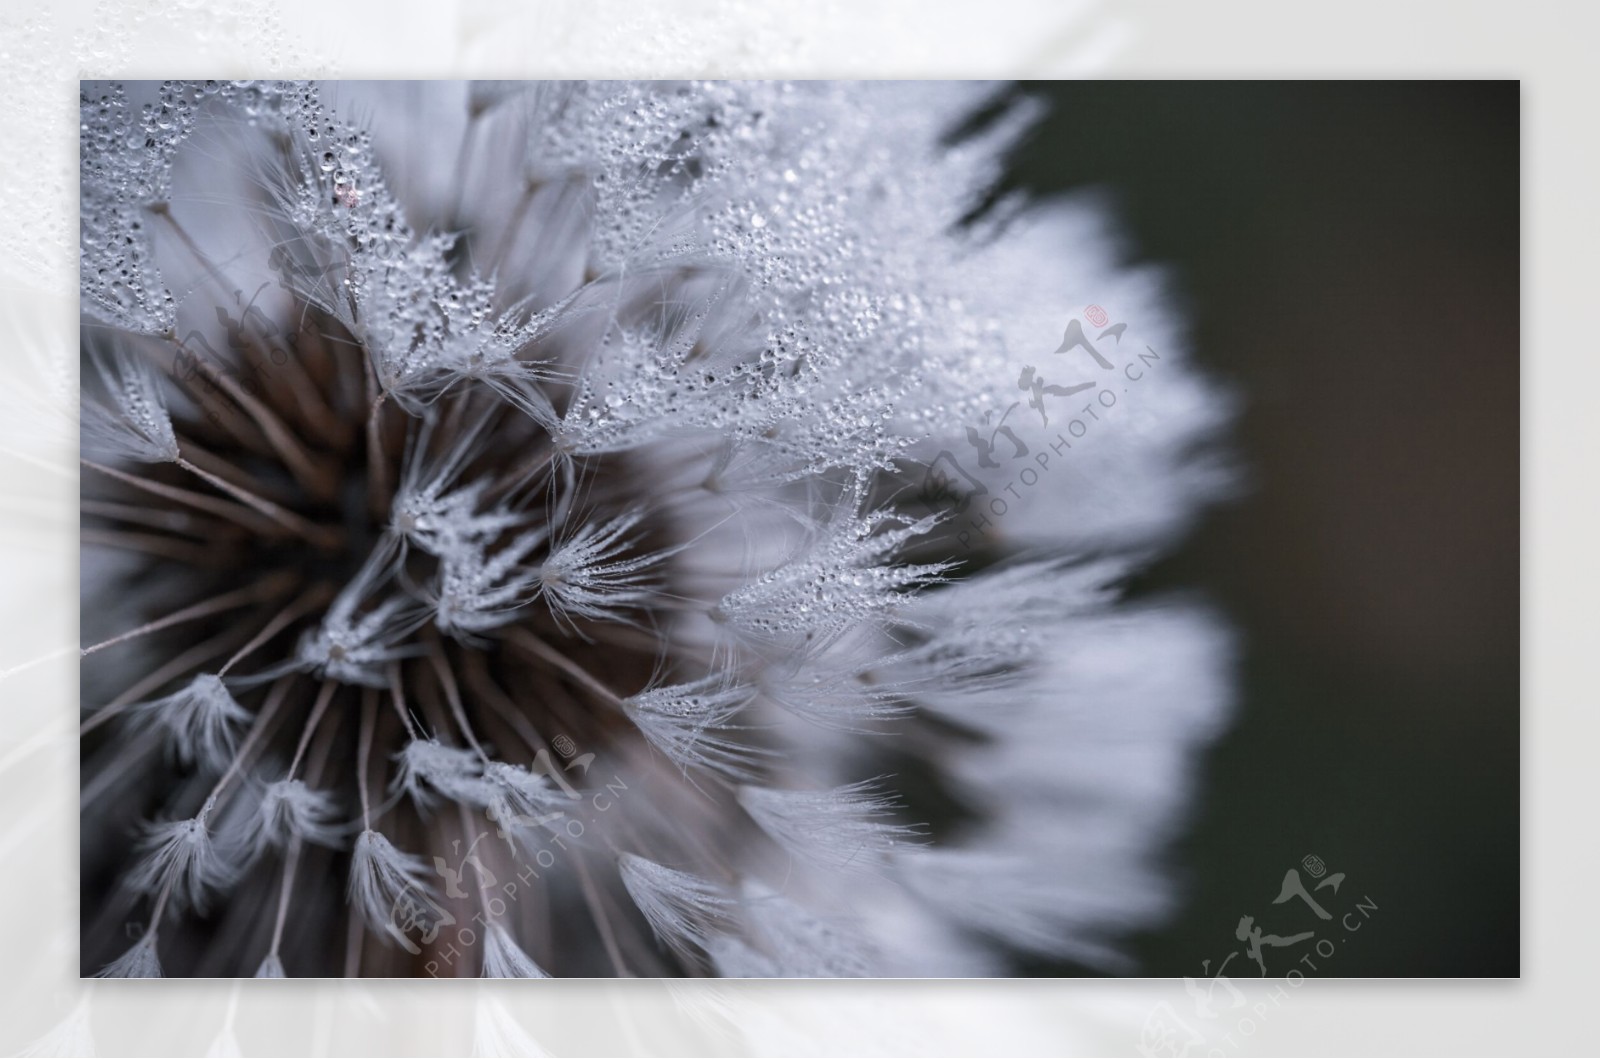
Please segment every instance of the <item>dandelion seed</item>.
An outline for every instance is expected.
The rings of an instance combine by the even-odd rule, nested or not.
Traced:
[[[159,978],[164,977],[157,950],[158,937],[156,932],[152,929],[123,955],[96,973],[95,978]]]
[[[799,860],[837,870],[871,870],[880,866],[883,858],[918,838],[922,830],[915,826],[891,823],[889,819],[899,808],[894,796],[882,792],[877,781],[866,781],[822,791],[779,790],[746,786],[738,789],[739,802],[762,829]]]
[[[96,459],[113,461],[124,460],[143,463],[169,463],[179,460],[180,450],[159,378],[149,363],[136,359],[132,352],[120,350],[110,360],[97,362],[96,368],[107,395],[104,401],[85,396],[82,402],[81,432],[83,453]]]
[[[355,578],[342,590],[324,616],[319,628],[304,633],[297,654],[298,665],[343,682],[379,687],[384,685],[382,666],[404,656],[410,652],[398,643],[418,625],[417,608],[405,597],[392,597],[374,604],[370,602],[380,585],[393,574],[394,548],[383,544],[373,552]]]
[[[516,943],[504,926],[498,922],[492,922],[486,932],[483,962],[483,978],[544,978],[548,976]]]
[[[734,729],[731,720],[752,701],[752,690],[731,684],[725,676],[712,676],[687,684],[652,688],[624,700],[624,709],[647,740],[682,769],[700,768],[735,780],[749,777],[755,768],[760,752],[721,734]]]
[[[731,900],[706,881],[688,873],[666,867],[632,854],[624,854],[619,861],[620,875],[628,893],[660,941],[685,957],[689,956],[693,948],[704,948],[716,923],[726,916]]]
[[[892,681],[879,673],[900,672],[890,665],[891,660],[876,652],[864,658],[847,649],[826,652],[788,666],[775,666],[763,676],[759,690],[767,698],[784,709],[823,728],[860,732],[877,730],[883,723],[906,717],[912,710],[913,696],[925,690],[904,677]]]
[[[176,303],[163,284],[154,256],[147,209],[170,198],[172,160],[191,129],[195,110],[187,102],[191,85],[166,85],[158,109],[137,113],[120,85],[96,97],[82,96],[80,132],[82,216],[80,278],[85,310],[108,323],[142,334],[160,334],[171,330]]]
[[[204,913],[211,891],[224,888],[237,879],[239,869],[228,854],[218,849],[203,814],[194,818],[147,825],[140,849],[143,856],[129,877],[130,884],[138,892],[153,895],[170,891],[172,903],[178,909],[189,908]]]
[[[819,652],[862,623],[885,620],[902,592],[937,581],[949,567],[943,563],[886,565],[907,540],[926,533],[938,522],[937,516],[908,522],[890,514],[875,514],[864,517],[844,517],[828,527],[803,554],[723,597],[715,611],[722,620],[759,644],[778,645],[791,652]]]
[[[197,764],[208,770],[221,771],[232,758],[241,727],[251,716],[234,698],[220,678],[212,674],[200,674],[183,689],[168,696],[130,707],[132,711],[164,729],[179,760],[187,765]]]
[[[712,952],[719,974],[725,977],[854,978],[871,976],[878,967],[858,923],[834,921],[813,914],[794,902],[760,886],[750,885],[740,906],[765,954],[736,939],[719,939],[722,944]]]
[[[622,559],[635,543],[627,537],[644,516],[631,512],[604,523],[583,525],[573,536],[555,545],[539,569],[538,584],[553,613],[566,620],[579,617],[595,620],[621,620],[628,609],[649,601],[652,584],[652,569],[666,557],[658,553]]]
[[[481,418],[467,426],[445,452],[431,455],[426,451],[438,428],[437,417],[424,417],[406,459],[392,509],[392,528],[396,533],[435,556],[442,557],[488,546],[502,533],[527,519],[501,505],[479,510],[492,484],[486,478],[460,482],[466,466],[481,455],[485,446],[484,427],[490,420]]]
[[[356,840],[347,892],[347,900],[373,930],[383,930],[392,925],[397,902],[406,894],[426,895],[432,892],[424,874],[428,868],[423,858],[397,850],[385,835],[372,830],[364,830]]]
[[[541,529],[520,535],[492,555],[472,546],[457,547],[442,558],[433,621],[440,630],[460,638],[492,629],[508,622],[539,593],[540,575],[521,565],[528,553],[543,543],[547,532]]]
[[[471,750],[444,746],[436,740],[412,739],[397,757],[398,768],[393,781],[393,789],[406,795],[421,809],[431,808],[436,802],[436,794],[441,794],[454,801],[471,804],[481,799],[483,788],[482,758]]]
[[[252,841],[257,856],[268,848],[281,849],[296,840],[335,849],[341,844],[336,801],[330,792],[310,788],[302,780],[287,778],[267,784],[256,810],[255,831]]]

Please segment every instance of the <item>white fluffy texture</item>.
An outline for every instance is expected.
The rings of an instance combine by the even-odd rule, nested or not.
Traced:
[[[486,978],[544,978],[549,977],[516,943],[505,926],[498,922],[492,922],[486,931],[482,976]]]
[[[126,460],[144,463],[174,462],[180,454],[162,385],[151,365],[130,351],[120,349],[114,354],[96,361],[95,366],[103,391],[99,398],[85,393],[81,403],[81,450],[84,455],[99,460]]]
[[[84,121],[80,128],[82,227],[80,235],[80,285],[85,311],[109,323],[136,333],[156,334],[173,329],[177,309],[156,265],[150,230],[156,223],[148,207],[169,200],[172,158],[192,127],[197,108],[193,105],[138,112],[119,88],[95,103],[95,121]]]
[[[865,655],[858,645],[846,645],[811,659],[801,658],[799,664],[778,665],[762,675],[760,686],[762,694],[776,705],[816,726],[847,731],[873,731],[887,721],[905,716],[912,708],[903,686],[882,677],[886,662],[878,650]],[[930,689],[939,687],[936,679],[927,682]]]
[[[106,966],[94,976],[101,978],[164,978],[157,950],[158,937],[155,931],[150,931],[123,955]],[[88,1053],[64,1052],[60,1054],[84,1054]]]
[[[689,959],[694,948],[705,948],[713,930],[727,915],[732,900],[712,884],[691,874],[664,866],[632,854],[625,854],[619,861],[620,875],[628,893],[658,939],[679,954]]]
[[[85,989],[71,1012],[48,1032],[14,1054],[21,1059],[32,1057],[61,1057],[65,1059],[97,1055],[89,1014],[89,999],[91,990]],[[158,964],[154,969],[155,973],[143,977],[161,977]],[[109,975],[97,975],[97,977],[112,977]],[[116,977],[132,977],[120,974]]]
[[[747,786],[739,788],[738,800],[754,821],[771,837],[802,864],[835,871],[869,871],[881,868],[885,857],[916,839],[920,829],[892,821],[899,810],[893,795],[884,793],[873,780],[822,791],[778,790]]]
[[[397,643],[416,627],[416,604],[402,596],[380,596],[384,583],[393,575],[394,543],[387,540],[373,551],[361,570],[341,592],[329,608],[318,629],[308,630],[298,646],[297,661],[303,667],[341,682],[380,687],[384,684],[383,665],[409,653]]]
[[[392,789],[404,792],[420,810],[433,809],[441,796],[457,803],[486,810],[491,821],[505,834],[525,834],[543,826],[547,827],[573,795],[557,787],[547,774],[522,766],[484,759],[477,751],[444,746],[436,740],[417,739],[408,743],[400,755]]]
[[[422,858],[399,850],[381,833],[366,829],[356,840],[347,891],[348,901],[373,930],[388,940],[386,927],[396,922],[397,902],[407,894],[422,896],[430,893],[426,863]]]
[[[480,510],[487,481],[463,481],[464,466],[483,452],[483,431],[469,427],[458,442],[443,452],[428,451],[434,420],[427,419],[407,455],[403,477],[392,508],[393,531],[434,556],[442,557],[490,545],[502,532],[524,521],[526,517],[500,506]]]
[[[665,558],[657,553],[622,559],[631,546],[630,535],[643,516],[630,513],[602,523],[584,524],[572,535],[556,542],[539,570],[539,583],[543,597],[557,618],[568,620],[578,617],[600,620],[617,620],[649,598],[653,568]]]
[[[994,824],[961,849],[922,851],[905,858],[901,880],[956,920],[1035,953],[1068,953],[1080,961],[1121,970],[1131,969],[1114,947],[1120,928],[1160,917],[1172,898],[1154,860],[1162,840],[1182,817],[1192,766],[1185,746],[1212,738],[1228,697],[1229,646],[1215,616],[1195,608],[1170,608],[1088,616],[1056,627],[1048,660],[1036,678],[1049,695],[1032,695],[1002,726],[1007,736],[952,766],[964,791],[994,817]]]
[[[655,687],[628,698],[623,707],[646,740],[683,770],[702,769],[736,780],[749,776],[759,756],[756,750],[723,734],[737,727],[732,720],[752,700],[753,692],[715,674],[688,684]]]
[[[476,801],[468,797],[467,804],[474,804],[484,809],[488,818],[501,832],[531,841],[538,837],[540,829],[554,831],[558,821],[577,794],[564,792],[542,771],[503,762],[490,762],[484,766],[481,792]]]
[[[839,922],[817,916],[786,897],[750,885],[740,907],[752,935],[748,942],[724,935],[712,942],[711,955],[718,974],[727,977],[841,978],[869,977],[879,972],[880,966],[859,923],[852,921]]]
[[[1072,567],[1054,561],[1039,560],[993,569],[986,576],[963,581],[909,601],[897,610],[899,648],[880,664],[876,672],[900,693],[915,696],[917,703],[965,725],[1003,736],[1009,722],[1031,698],[1056,693],[1036,679],[1038,663],[1050,653],[1067,617],[1107,603],[1113,596],[1107,586],[1126,570],[1126,565],[1105,560]]]
[[[436,625],[443,631],[460,637],[482,632],[506,623],[537,595],[538,575],[521,565],[529,552],[544,542],[547,532],[541,529],[523,533],[491,555],[479,546],[459,545],[443,555],[434,612]]]
[[[220,678],[212,674],[197,675],[185,688],[170,695],[134,706],[135,712],[165,730],[172,747],[180,761],[214,771],[224,769],[232,758],[240,729],[251,715],[238,703]]]
[[[946,568],[941,564],[891,564],[887,561],[908,541],[929,531],[937,520],[933,517],[910,522],[890,514],[875,514],[861,518],[843,517],[820,532],[804,553],[724,597],[717,605],[717,617],[758,643],[782,647],[791,654],[817,651],[831,644],[849,630],[887,615],[903,591],[935,580]]]
[[[1025,548],[1134,550],[1160,547],[1189,525],[1202,506],[1227,494],[1233,477],[1219,456],[1198,458],[1190,449],[1215,439],[1236,410],[1233,396],[1186,366],[1184,328],[1168,307],[1162,274],[1150,266],[1124,271],[1107,267],[1107,260],[1125,254],[1107,223],[1110,210],[1094,197],[1081,195],[1019,217],[1001,238],[980,251],[962,267],[968,295],[987,304],[1004,299],[999,341],[986,347],[972,376],[978,385],[959,434],[937,433],[917,448],[917,458],[930,462],[947,450],[990,491],[952,521],[952,528]],[[1082,348],[1056,355],[1066,326],[1092,304],[1103,307],[1113,323],[1129,325],[1120,338],[1093,342],[1113,368],[1103,371]],[[970,425],[986,438],[1013,405],[1007,424],[1030,451],[1019,459],[1004,435],[994,439],[994,468],[981,467],[963,429]],[[1051,385],[1095,384],[1091,389],[1069,396],[1044,395],[1047,426],[1017,382],[1029,365]],[[1031,487],[1020,473],[1030,467],[1040,473]],[[999,517],[986,504],[995,498],[1007,504]],[[1109,390],[1114,404],[1104,408],[1099,395]],[[958,476],[953,483],[965,493],[970,487]],[[1092,341],[1100,332],[1085,324]]]
[[[472,1049],[472,1055],[480,1057],[516,1057],[520,1059],[538,1059],[549,1054],[528,1033],[502,1002],[490,996],[480,994],[475,1004]]]
[[[141,848],[142,858],[129,877],[130,885],[138,892],[155,897],[165,892],[173,906],[204,912],[211,892],[229,885],[237,878],[239,867],[231,858],[231,851],[219,849],[203,815],[191,819],[147,824]]]
[[[266,785],[257,806],[253,844],[257,854],[271,848],[280,850],[296,839],[322,846],[336,848],[342,844],[338,805],[334,795],[330,792],[309,787],[304,781],[297,779],[282,779]]]
[[[392,786],[394,790],[402,791],[421,808],[432,808],[440,794],[457,801],[472,801],[481,789],[482,763],[478,755],[467,749],[446,746],[435,739],[416,739],[407,743],[397,758],[397,767]]]

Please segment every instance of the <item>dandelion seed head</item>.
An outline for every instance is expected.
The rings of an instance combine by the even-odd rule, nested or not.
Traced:
[[[85,87],[82,103],[84,377],[85,545],[124,557],[86,567],[86,613],[131,620],[125,635],[85,651],[85,689],[114,689],[84,722],[84,965],[113,974],[160,970],[178,974],[420,975],[441,958],[443,917],[480,914],[486,926],[462,967],[489,977],[690,974],[813,976],[996,973],[1018,956],[1113,961],[1121,933],[1160,914],[1171,888],[1152,864],[1183,805],[1184,763],[1222,710],[1226,645],[1202,611],[1140,612],[1114,589],[1193,515],[1218,479],[1185,456],[1224,420],[1177,345],[1103,446],[1005,518],[928,503],[906,485],[1015,395],[1022,360],[1049,355],[1075,305],[1117,297],[1171,338],[1158,289],[1114,266],[1097,205],[1046,203],[981,209],[1036,108],[983,85],[713,82],[427,83],[176,82]],[[1126,629],[1149,631],[1151,664],[1130,665]],[[116,924],[148,914],[147,940],[129,949]],[[1001,473],[985,466],[967,484],[1003,496]],[[951,130],[989,103],[990,118],[952,141]]]

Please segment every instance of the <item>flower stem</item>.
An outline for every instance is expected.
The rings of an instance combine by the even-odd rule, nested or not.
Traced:
[[[81,656],[86,656],[111,646],[181,623],[230,609],[271,596],[297,575],[283,573],[265,578],[248,587],[219,595],[210,599],[175,612],[81,650]]]
[[[218,677],[226,676],[229,670],[290,623],[328,598],[330,592],[326,585],[315,585],[282,610],[254,637],[237,651],[217,672]]]
[[[309,718],[303,731],[286,777],[293,779],[314,733],[337,688],[336,682],[328,680],[323,682]]]
[[[180,456],[174,462],[180,467],[192,473],[310,542],[326,550],[332,550],[340,544],[342,536],[337,530],[312,523],[303,517],[231,483]]]

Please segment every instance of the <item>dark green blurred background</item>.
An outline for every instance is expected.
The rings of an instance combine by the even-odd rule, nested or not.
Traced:
[[[1199,588],[1231,616],[1244,641],[1235,722],[1204,763],[1203,799],[1177,855],[1189,889],[1178,918],[1137,945],[1145,975],[1194,975],[1232,950],[1240,915],[1269,913],[1285,871],[1315,853],[1381,910],[1323,973],[1338,976],[1507,976],[1519,973],[1519,85],[1515,82],[1103,82],[1024,85],[1052,102],[1052,112],[1015,156],[1011,184],[1041,195],[1091,188],[1113,193],[1138,261],[1166,264],[1188,311],[1196,357],[1245,398],[1233,441],[1250,481],[1241,499],[1210,514],[1177,555],[1150,573],[1145,589]]]

